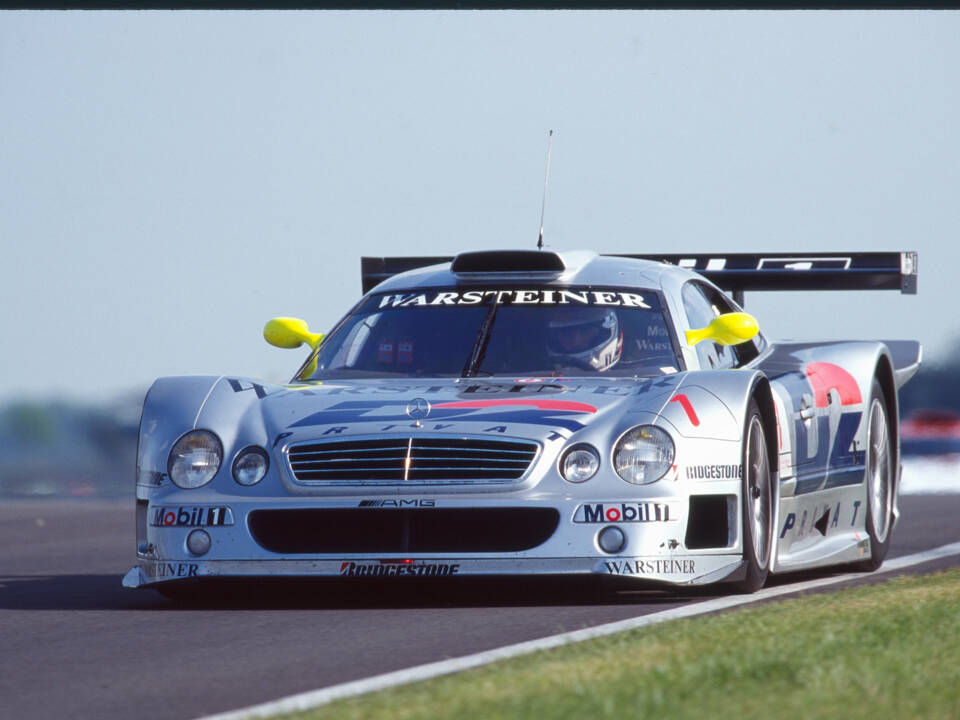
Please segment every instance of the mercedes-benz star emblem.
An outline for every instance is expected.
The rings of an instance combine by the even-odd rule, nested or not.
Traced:
[[[406,409],[406,413],[412,420],[420,420],[425,418],[429,415],[431,407],[430,402],[423,398],[415,398],[408,403]]]

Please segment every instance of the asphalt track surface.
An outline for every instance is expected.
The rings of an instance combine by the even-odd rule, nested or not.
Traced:
[[[697,602],[716,595],[716,589],[678,596],[652,592],[614,592],[595,583],[459,582],[452,586],[411,582],[345,586],[335,581],[268,588],[241,586],[231,598],[203,607],[181,608],[151,590],[123,590],[119,581],[135,560],[132,502],[52,501],[0,501],[0,718],[142,719],[192,718],[261,703],[291,694]],[[902,497],[903,516],[893,538],[891,557],[911,554],[960,540],[960,495],[918,495]],[[954,556],[909,569],[915,574],[960,564]],[[830,575],[820,571],[775,580],[779,584]],[[859,579],[853,583],[886,580],[890,574]]]

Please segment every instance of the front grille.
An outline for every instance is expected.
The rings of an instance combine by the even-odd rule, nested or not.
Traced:
[[[398,484],[409,482],[424,484],[507,483],[520,480],[536,458],[539,447],[536,443],[479,438],[417,436],[316,442],[296,445],[288,450],[288,459],[294,476],[299,483],[313,485],[337,485]]]
[[[373,508],[327,508],[256,510],[248,515],[249,529],[256,542],[269,551],[283,554],[440,553],[517,552],[537,547],[551,537],[559,524],[559,513],[555,508],[533,507],[385,509]]]

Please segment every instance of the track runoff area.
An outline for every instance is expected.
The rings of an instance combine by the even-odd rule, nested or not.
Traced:
[[[857,580],[866,580],[945,558],[960,556],[960,541],[929,550],[888,560],[881,568],[869,574],[851,573],[762,589],[753,595],[716,598],[686,606],[546,637],[447,660],[439,661],[280,698],[274,701],[223,713],[205,716],[197,720],[250,720],[310,710],[334,701],[471,669],[518,656],[656,624],[671,620],[694,617]]]

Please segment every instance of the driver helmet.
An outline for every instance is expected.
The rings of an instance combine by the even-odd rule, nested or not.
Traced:
[[[553,359],[588,370],[603,372],[612,368],[619,362],[622,351],[622,336],[616,311],[611,308],[575,308],[557,311],[548,323],[547,344],[548,355]]]

